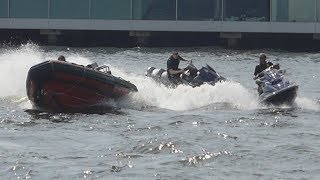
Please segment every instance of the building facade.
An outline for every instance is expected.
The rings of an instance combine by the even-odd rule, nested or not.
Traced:
[[[17,30],[21,29],[40,30],[40,34],[47,34],[51,36],[52,41],[66,30],[97,31],[127,31],[130,36],[146,37],[152,36],[153,32],[206,32],[219,33],[219,37],[233,40],[244,38],[243,33],[259,33],[308,34],[317,39],[320,32],[320,0],[0,0],[0,29],[12,29]]]

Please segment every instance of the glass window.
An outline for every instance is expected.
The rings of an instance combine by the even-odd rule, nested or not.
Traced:
[[[176,18],[176,0],[133,0],[133,19],[142,20],[175,20]]]
[[[178,0],[178,20],[218,20],[216,21],[222,20],[221,17],[222,0]]]
[[[10,17],[17,18],[48,18],[48,1],[46,0],[23,0],[25,1],[17,0],[10,0]]]
[[[91,0],[91,18],[94,19],[103,19],[118,20],[122,20],[122,19],[126,20],[131,19],[131,0]]]
[[[289,21],[288,18],[289,20],[288,6],[289,8],[288,2],[289,4],[289,0],[272,0],[272,21]]]
[[[316,11],[317,17],[317,21],[320,21],[320,0],[318,0],[316,1],[317,5],[317,10],[316,8],[317,13]]]
[[[8,17],[8,0],[0,0],[0,18]]]
[[[272,21],[280,21],[299,22],[308,22],[315,21],[315,0],[272,0]]]
[[[270,1],[268,0],[224,0],[224,20],[227,21],[270,21]]]
[[[89,0],[50,0],[50,18],[55,19],[88,19],[89,17]]]

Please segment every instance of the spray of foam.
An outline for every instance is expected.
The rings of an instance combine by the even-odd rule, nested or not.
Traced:
[[[136,106],[151,106],[174,110],[187,110],[196,109],[218,103],[227,103],[232,105],[234,109],[249,110],[270,108],[274,108],[259,104],[259,99],[257,93],[250,91],[240,84],[236,82],[228,82],[218,83],[214,86],[206,85],[194,88],[187,86],[179,86],[175,89],[171,89],[157,83],[149,78],[132,74],[128,74],[118,69],[111,67],[112,71],[115,76],[118,76],[130,81],[138,87],[139,92],[131,95],[130,102],[126,101],[125,104],[131,108],[139,108]],[[296,102],[299,108],[319,111],[320,107],[318,103],[303,97],[297,97]],[[286,106],[282,107],[286,109]]]
[[[136,106],[154,106],[160,108],[175,110],[187,110],[196,109],[217,103],[227,103],[232,104],[234,108],[239,109],[257,109],[259,106],[258,99],[256,94],[251,93],[245,88],[241,84],[233,82],[228,82],[218,83],[214,86],[210,85],[203,85],[199,87],[193,88],[189,86],[185,86],[181,85],[174,89],[168,88],[164,86],[157,83],[149,78],[125,73],[115,68],[111,67],[113,75],[122,77],[125,79],[130,81],[136,85],[139,91],[138,93],[133,93],[131,101],[135,103]]]
[[[20,95],[20,96],[25,94],[25,84],[27,73],[30,67],[35,64],[41,62],[42,60],[41,52],[38,51],[36,46],[32,44],[23,45],[17,49],[8,49],[3,52],[3,54],[0,54],[0,64],[1,62],[0,71],[0,83],[2,87],[0,90],[0,96],[3,97],[7,96]]]
[[[296,102],[298,106],[299,107],[303,109],[313,110],[315,111],[319,111],[320,109],[320,105],[316,102],[304,97],[300,97],[298,96],[296,100]]]
[[[22,45],[18,48],[10,48],[4,49],[0,55],[0,64],[1,62],[0,71],[0,84],[3,86],[0,89],[0,97],[15,96],[26,96],[25,89],[25,83],[28,71],[30,67],[43,61],[48,60],[57,59],[58,55],[63,54],[67,57],[67,61],[79,64],[83,64],[86,65],[92,63],[91,61],[77,54],[72,54],[72,52],[53,52],[47,53],[40,49],[40,47],[34,44],[29,43],[25,45]]]
[[[186,110],[195,109],[222,102],[231,104],[235,109],[257,109],[261,108],[258,102],[258,98],[255,92],[250,92],[239,83],[231,82],[218,83],[215,86],[205,85],[196,88],[192,88],[188,86],[180,86],[175,89],[170,89],[162,85],[160,85],[148,78],[141,75],[131,74],[113,67],[110,65],[111,70],[113,75],[123,78],[132,82],[138,87],[139,91],[138,93],[133,93],[130,100],[131,101],[126,103],[136,108],[144,106],[152,106],[174,110]],[[37,45],[31,44],[27,44],[15,49],[7,49],[0,54],[0,60],[1,64],[0,69],[0,82],[2,86],[0,90],[0,97],[17,96],[25,98],[25,82],[28,70],[32,66],[43,61],[53,59],[57,59],[58,55],[62,54],[66,56],[67,61],[85,65],[93,62],[79,54],[70,51],[58,52],[59,51],[46,52],[42,51]],[[296,102],[300,108],[307,109],[319,110],[319,104],[303,97],[298,97]]]
[[[217,103],[226,103],[231,104],[234,108],[239,109],[255,109],[259,106],[257,99],[248,92],[244,87],[237,83],[231,82],[225,82],[221,83],[217,83],[215,86],[207,85],[199,86],[201,87],[192,88],[188,86],[178,86],[175,90],[166,89],[164,94],[159,96],[157,103],[159,107],[172,109],[173,110],[186,110],[195,109],[203,107]],[[147,95],[150,97],[154,97],[153,93],[146,93],[151,91],[147,89],[142,90],[142,94]]]

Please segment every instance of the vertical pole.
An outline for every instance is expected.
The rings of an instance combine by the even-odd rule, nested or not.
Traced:
[[[221,16],[223,22],[224,20],[224,0],[222,0],[221,7],[221,14],[222,12]]]
[[[7,6],[8,10],[7,15],[9,19],[10,17],[10,0],[8,0]]]
[[[50,9],[51,5],[50,7],[51,2],[52,1],[48,0],[48,8],[47,6],[48,10],[47,18],[50,19]]]
[[[317,32],[317,26],[318,16],[317,5],[317,3],[318,5],[317,0],[315,0],[315,20],[314,25],[315,23],[314,35],[313,35],[314,37]]]
[[[318,20],[318,8],[317,7],[318,3],[316,2],[319,0],[315,0],[315,22],[319,21]]]
[[[89,0],[88,3],[88,14],[89,12],[88,18],[91,19],[91,0]]]
[[[269,19],[270,17],[269,22],[273,21],[272,20],[272,9],[273,11],[272,6],[273,5],[272,0],[270,0],[270,4],[269,2],[270,8],[270,12]]]
[[[176,6],[175,10],[176,8],[175,13],[175,18],[177,22],[178,18],[178,0],[176,0]]]
[[[133,20],[133,0],[130,1],[131,5],[130,3],[130,7],[131,13],[130,11],[131,15],[130,13],[130,19]]]

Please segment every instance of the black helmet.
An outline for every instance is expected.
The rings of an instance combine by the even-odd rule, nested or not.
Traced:
[[[61,54],[58,58],[58,60],[62,61],[66,61],[65,57],[62,55]]]

